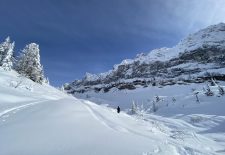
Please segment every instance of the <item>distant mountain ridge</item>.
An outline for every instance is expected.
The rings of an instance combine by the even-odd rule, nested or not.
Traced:
[[[134,89],[138,87],[159,86],[171,85],[176,83],[181,84],[194,83],[203,82],[211,78],[215,78],[218,80],[225,80],[225,23],[219,23],[219,24],[210,26],[195,33],[189,35],[189,36],[182,40],[175,46],[171,48],[162,48],[153,50],[148,53],[142,53],[137,55],[136,58],[123,60],[120,64],[114,65],[113,69],[107,72],[99,74],[93,74],[87,73],[83,79],[75,81],[69,84],[64,85],[65,90],[69,93],[81,93],[92,90],[97,92],[102,91],[107,92],[114,88],[121,90],[122,89]]]

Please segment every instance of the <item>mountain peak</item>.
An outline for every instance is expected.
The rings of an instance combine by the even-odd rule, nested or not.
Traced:
[[[190,51],[194,50],[198,48],[204,47],[206,45],[211,46],[224,47],[225,45],[225,23],[220,23],[218,24],[209,26],[206,28],[202,29],[195,33],[191,34],[187,37],[179,42],[177,46],[175,47],[179,48],[179,50],[184,52],[186,51]]]
[[[147,85],[155,83],[155,79],[160,83],[164,84],[169,82],[175,84],[179,77],[185,81],[189,81],[195,82],[196,79],[202,82],[207,79],[213,76],[205,73],[211,71],[216,72],[215,74],[219,73],[222,79],[225,77],[224,71],[217,72],[217,69],[221,69],[225,67],[225,23],[220,23],[200,30],[195,33],[191,34],[182,40],[175,46],[171,48],[167,48],[165,47],[153,50],[148,53],[141,53],[137,55],[134,59],[125,59],[119,64],[114,65],[113,70],[103,73],[97,75],[95,74],[88,74],[80,81],[73,83],[73,88],[80,91],[80,86],[87,86],[88,89],[95,88],[95,86],[100,86],[106,92],[113,87],[117,87],[119,89],[135,89],[136,85],[140,85],[146,87]]]
[[[141,63],[146,63],[148,64],[157,61],[168,61],[179,56],[180,53],[182,53],[195,50],[196,49],[204,47],[206,45],[210,46],[225,47],[225,23],[220,23],[218,24],[209,26],[194,33],[189,35],[185,38],[180,41],[177,45],[171,48],[164,47],[162,48],[152,50],[146,54],[146,53],[137,54],[136,58],[123,60],[120,64],[114,65],[117,66],[127,64],[131,64],[131,63],[139,61]]]

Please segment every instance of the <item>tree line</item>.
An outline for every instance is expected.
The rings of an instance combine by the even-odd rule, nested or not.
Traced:
[[[40,54],[39,45],[35,43],[31,43],[25,46],[23,50],[19,53],[19,57],[18,55],[16,58],[14,49],[15,45],[15,42],[10,40],[10,37],[8,37],[1,43],[0,44],[0,65],[3,69],[7,71],[16,70],[19,74],[28,78],[35,82],[42,84],[48,81],[46,79],[44,76],[43,66],[41,65],[40,60]]]

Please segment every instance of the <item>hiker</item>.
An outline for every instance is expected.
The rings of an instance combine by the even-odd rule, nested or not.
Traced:
[[[117,113],[120,113],[120,107],[118,105],[117,109]]]

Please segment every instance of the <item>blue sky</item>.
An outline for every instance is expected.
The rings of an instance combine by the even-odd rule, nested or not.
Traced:
[[[225,0],[127,0],[0,0],[0,38],[2,42],[9,35],[16,43],[16,52],[20,51],[25,45],[32,42],[36,42],[40,45],[41,61],[45,70],[45,75],[49,78],[52,85],[59,86],[66,82],[70,82],[83,76],[85,72],[96,73],[104,72],[112,68],[114,64],[120,63],[123,59],[136,57],[134,56],[141,52],[147,52],[155,48],[164,47],[171,47],[188,34],[196,31],[209,25],[221,22],[225,22]]]

